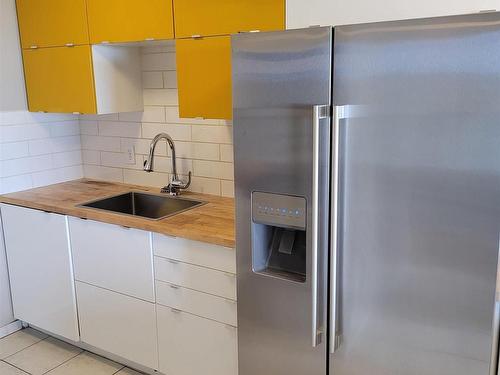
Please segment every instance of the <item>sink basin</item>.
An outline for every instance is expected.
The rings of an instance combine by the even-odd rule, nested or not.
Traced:
[[[174,197],[137,192],[126,193],[93,201],[79,205],[79,207],[83,207],[90,208],[146,218],[148,219],[159,220],[199,206],[205,204],[204,202],[183,198]]]

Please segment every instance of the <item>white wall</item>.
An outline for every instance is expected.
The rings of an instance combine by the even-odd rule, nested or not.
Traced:
[[[0,0],[0,97],[0,111],[14,111],[23,110],[27,109],[24,85],[24,79],[22,67],[15,5],[15,0]]]
[[[439,16],[478,12],[482,10],[500,9],[500,0],[287,0],[287,27],[291,29],[305,27],[313,25],[337,25],[403,19]]]

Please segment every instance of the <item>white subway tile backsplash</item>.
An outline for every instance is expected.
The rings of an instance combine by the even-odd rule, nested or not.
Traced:
[[[162,72],[143,72],[142,74],[142,78],[143,88],[149,88],[147,89],[158,88],[162,88],[164,87],[163,82],[163,76]]]
[[[214,179],[195,176],[193,175],[191,185],[189,191],[206,194],[217,195],[221,195],[220,182],[218,179]],[[182,177],[185,179],[188,177]]]
[[[175,142],[177,157],[184,158],[194,159],[213,160],[219,160],[219,145],[215,144],[205,143],[183,142]]]
[[[217,126],[192,125],[192,140],[199,142],[208,142],[226,144],[232,144],[232,126],[225,126],[221,125]]]
[[[22,142],[0,143],[0,160],[16,159],[29,156],[29,152],[28,141],[24,141]]]
[[[90,165],[84,165],[83,169],[84,171],[84,176],[87,178],[97,179],[116,182],[123,182],[123,170],[119,168],[106,167],[102,166]]]
[[[79,120],[75,120],[73,121],[57,122],[51,123],[49,129],[51,137],[56,137],[69,136],[80,135]]]
[[[145,106],[144,112],[136,112],[120,113],[119,116],[120,121],[141,122],[153,122],[164,123],[166,118],[165,111],[165,107],[151,106]]]
[[[131,184],[151,186],[160,188],[165,186],[170,182],[170,178],[168,173],[152,172],[148,173],[143,171],[135,170],[128,170],[124,169],[123,172],[124,182]]]
[[[132,169],[143,169],[143,159],[142,155],[136,155],[134,164],[127,164],[127,157],[125,153],[105,152],[101,152],[101,165],[111,167],[123,168]]]
[[[162,75],[163,75],[163,87],[166,88],[171,88],[176,89],[177,87],[177,76],[176,71],[164,71]]]
[[[98,135],[98,121],[96,120],[80,120],[80,134],[85,135]]]
[[[199,176],[220,179],[234,180],[234,171],[232,163],[220,162],[209,161],[199,160],[193,160],[194,175]]]
[[[38,187],[78,179],[83,177],[83,171],[81,165],[73,166],[35,173],[34,172],[32,176],[33,180],[33,187]]]
[[[80,115],[80,120],[84,120],[105,121],[118,121],[119,119],[119,114],[117,113],[113,113],[109,114],[91,115]]]
[[[234,181],[225,180],[221,180],[221,195],[225,197],[229,197],[234,198]]]
[[[152,139],[159,133],[165,132],[175,141],[191,141],[191,127],[187,125],[166,124],[148,123],[142,123],[142,131],[143,137],[148,139]]]
[[[45,139],[35,140],[29,141],[29,149],[30,155],[41,155],[56,152],[79,150],[81,149],[81,144],[80,135],[76,135],[77,136],[47,138]]]
[[[25,175],[20,175],[9,177],[4,178],[0,178],[0,194],[5,194],[18,191],[25,190],[29,189],[33,187],[32,178],[31,174],[23,174]]]
[[[30,113],[26,111],[18,111],[16,112],[0,112],[0,161],[0,193],[7,193],[31,188],[82,177],[82,159],[80,135],[80,125],[78,116],[69,114],[58,114]],[[86,130],[90,128],[84,124],[82,128]]]
[[[112,151],[119,152],[121,148],[120,138],[115,137],[111,137],[95,136],[81,135],[81,143],[82,149],[89,150],[108,151]]]
[[[141,123],[128,122],[110,121],[98,122],[99,135],[104,136],[120,137],[141,138]]]
[[[144,89],[143,95],[144,105],[161,106],[178,106],[178,97],[176,89]]]
[[[166,157],[156,156],[154,160],[154,170],[160,172],[168,173],[172,173],[172,161],[170,157]],[[188,172],[193,170],[193,161],[189,159],[176,158],[176,166],[178,174],[188,174]]]
[[[43,123],[41,124],[24,124],[4,126],[0,127],[0,139],[2,143],[45,138],[51,137],[50,136],[49,124]]]
[[[100,155],[100,151],[87,150],[83,150],[81,151],[82,155],[83,164],[100,165],[101,163]]]
[[[3,177],[9,177],[18,175],[31,173],[39,171],[51,169],[52,167],[52,157],[49,153],[48,155],[28,157],[17,159],[13,159],[7,160],[0,162],[0,175]]]
[[[176,70],[176,57],[175,53],[166,52],[162,53],[144,54],[142,56],[142,67],[143,71],[153,71]]]
[[[233,146],[231,145],[225,144],[221,144],[220,147],[220,160],[222,161],[229,162],[233,162]]]

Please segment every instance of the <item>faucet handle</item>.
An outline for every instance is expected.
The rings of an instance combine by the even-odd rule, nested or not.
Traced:
[[[184,182],[180,179],[171,181],[171,184],[180,189],[186,189],[190,186],[191,182],[191,171],[189,171],[188,176],[188,180],[186,183]]]

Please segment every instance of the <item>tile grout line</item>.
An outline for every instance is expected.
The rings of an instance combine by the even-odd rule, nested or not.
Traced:
[[[8,356],[1,360],[3,361],[10,364],[7,360],[9,358],[31,347],[47,339],[49,336],[47,335],[46,337],[22,349],[21,349],[14,353]],[[42,333],[43,332],[37,331],[38,332]]]
[[[31,374],[20,368],[10,363],[5,361],[6,360],[0,360],[0,362],[2,362],[8,365],[9,366],[10,366],[19,370],[23,373],[26,374],[31,375]]]
[[[72,357],[68,359],[62,363],[51,369],[47,371],[42,373],[41,375],[43,375],[47,374],[52,371],[60,367],[70,361],[86,352],[86,351],[82,349],[75,346],[74,347],[79,349],[82,351]],[[71,345],[70,343],[69,345]]]

